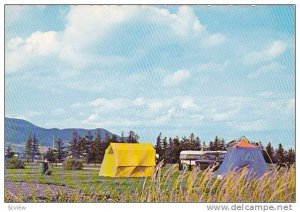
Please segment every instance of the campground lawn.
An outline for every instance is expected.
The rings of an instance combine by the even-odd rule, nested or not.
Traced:
[[[168,165],[165,167],[158,167],[154,177],[142,178],[118,178],[98,177],[100,166],[92,164],[85,166],[83,170],[65,170],[60,165],[52,167],[52,175],[49,176],[40,174],[38,164],[28,164],[25,169],[5,169],[5,202],[295,202],[295,169],[293,166],[290,170],[282,169],[279,171],[271,170],[262,177],[258,179],[247,180],[243,172],[236,174],[232,174],[223,179],[218,179],[212,176],[212,172],[194,169],[193,171],[184,171],[178,172],[178,165]]]
[[[72,201],[72,196],[81,195],[83,200],[88,201],[100,201],[109,202],[113,201],[124,202],[128,202],[133,200],[137,200],[138,196],[134,197],[134,194],[141,193],[143,188],[151,182],[151,178],[118,178],[102,177],[98,176],[100,168],[99,164],[93,165],[95,164],[85,165],[84,170],[66,170],[60,165],[56,166],[52,164],[52,175],[43,175],[39,173],[39,168],[38,164],[28,164],[25,169],[6,169],[5,177],[6,191],[6,201],[18,201],[30,202],[35,201],[39,202],[54,201],[61,201],[60,195],[64,196]],[[37,187],[42,187],[42,185],[46,185],[56,192],[49,191],[50,195],[45,197],[45,192],[39,190]],[[171,177],[175,179],[179,175],[179,171]],[[167,164],[167,167],[162,168],[163,172],[164,172],[171,166]]]

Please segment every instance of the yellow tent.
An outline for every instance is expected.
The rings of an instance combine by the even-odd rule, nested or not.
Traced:
[[[120,177],[140,177],[151,176],[154,170],[155,166],[155,150],[151,144],[143,144],[121,143],[111,143],[109,147],[106,149],[104,158],[100,169],[99,176]]]

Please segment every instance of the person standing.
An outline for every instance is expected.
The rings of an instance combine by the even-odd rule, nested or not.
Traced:
[[[47,158],[45,158],[44,161],[45,166],[44,173],[46,173],[49,169],[49,162]]]

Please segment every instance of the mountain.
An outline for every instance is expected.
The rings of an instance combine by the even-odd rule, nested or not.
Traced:
[[[5,146],[12,144],[15,148],[19,149],[24,147],[24,143],[28,138],[30,134],[33,135],[34,133],[38,140],[40,145],[46,147],[52,147],[53,141],[53,137],[57,138],[61,138],[62,140],[66,142],[71,140],[74,129],[81,136],[85,136],[89,130],[95,138],[98,129],[90,129],[74,128],[62,129],[54,128],[48,129],[37,126],[25,120],[5,117],[4,127],[5,131],[4,130],[5,138]],[[113,134],[105,129],[99,128],[101,135],[102,139],[104,139],[107,132],[110,137]],[[116,137],[120,138],[119,136]]]

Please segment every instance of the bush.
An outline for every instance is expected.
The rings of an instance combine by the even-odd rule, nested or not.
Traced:
[[[64,169],[67,170],[82,170],[83,168],[83,162],[78,160],[72,159],[66,159],[63,163]]]
[[[24,169],[25,167],[25,163],[17,158],[10,158],[5,160],[5,165],[7,169]]]

